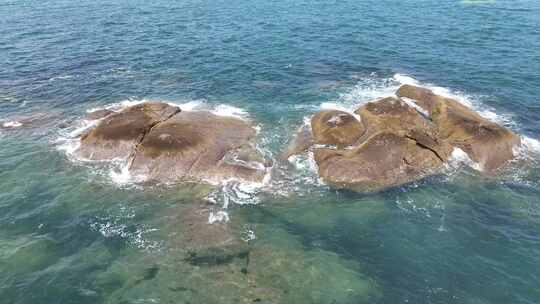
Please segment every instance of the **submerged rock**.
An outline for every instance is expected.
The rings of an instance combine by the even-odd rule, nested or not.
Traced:
[[[471,159],[479,164],[482,169],[488,172],[493,172],[502,166],[514,157],[513,149],[520,144],[520,138],[515,133],[484,118],[469,108],[455,100],[434,94],[433,92],[427,89],[410,85],[404,85],[395,93],[399,96],[412,99],[416,104],[429,113],[429,117],[433,121],[437,128],[441,139],[447,141],[452,145],[460,148],[468,154]]]
[[[320,111],[311,120],[312,131],[311,136],[304,134],[296,138],[313,138],[310,147],[306,147],[307,140],[293,142],[297,145],[287,148],[287,157],[311,149],[318,167],[318,174],[331,186],[363,192],[379,191],[386,188],[405,184],[439,172],[441,168],[449,158],[455,146],[462,149],[487,172],[493,172],[513,157],[513,147],[519,144],[519,137],[510,131],[483,118],[478,114],[456,101],[436,95],[426,89],[406,85],[398,89],[397,97],[390,97],[367,103],[354,112],[360,116],[360,121],[353,115],[340,111]],[[399,97],[413,99],[415,103],[408,103]]]
[[[81,145],[75,153],[82,158],[93,160],[110,160],[119,159],[126,160],[130,172],[146,179],[161,182],[194,181],[208,181],[217,183],[230,179],[238,179],[254,182],[261,182],[265,175],[268,164],[256,148],[254,142],[256,131],[249,123],[238,118],[219,116],[206,111],[193,111],[183,112],[177,107],[158,102],[147,102],[127,108],[117,113],[102,113],[105,117],[96,127],[82,136],[80,140]]]
[[[193,265],[200,266],[212,266],[229,263],[235,259],[246,259],[249,252],[248,243],[241,239],[241,232],[239,231],[236,223],[230,223],[228,214],[223,211],[216,210],[215,206],[204,205],[203,204],[190,206],[181,210],[178,214],[171,217],[170,222],[177,223],[176,230],[179,232],[171,238],[171,245],[183,251],[185,261]]]
[[[312,135],[311,126],[307,125],[302,125],[299,129],[296,134],[289,142],[287,145],[287,147],[280,157],[281,160],[286,160],[293,155],[300,154],[308,150],[314,143],[313,137]]]

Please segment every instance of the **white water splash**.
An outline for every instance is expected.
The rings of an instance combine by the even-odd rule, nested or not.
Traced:
[[[151,99],[136,99],[132,100],[131,99],[92,108],[86,111],[89,113],[101,110],[121,111],[126,108],[147,102],[162,102],[172,106],[178,107],[183,111],[208,111],[217,116],[223,116],[232,117],[244,120],[248,119],[249,115],[247,111],[241,108],[232,105],[224,104],[218,104],[216,105],[210,104],[204,99],[184,101],[157,100]]]
[[[453,150],[450,157],[446,163],[447,170],[448,169],[455,169],[459,168],[464,165],[465,165],[477,171],[483,171],[483,170],[482,166],[478,163],[473,161],[466,152],[461,149],[456,147]]]
[[[7,129],[12,129],[22,127],[23,125],[22,123],[15,120],[13,121],[8,121],[3,123],[2,126],[3,127]]]
[[[2,122],[2,127],[5,128],[17,128],[23,126],[23,124],[21,122],[17,121],[8,121],[3,123]]]
[[[217,211],[216,213],[212,212],[209,213],[208,223],[210,224],[219,223],[225,223],[229,221],[230,219],[228,213],[224,211]]]

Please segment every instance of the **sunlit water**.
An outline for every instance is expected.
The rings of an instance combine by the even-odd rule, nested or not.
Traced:
[[[540,2],[527,0],[445,1],[261,1],[0,1],[0,303],[389,303],[540,303],[540,296],[540,112]],[[370,195],[331,190],[318,179],[314,162],[307,155],[291,159],[289,163],[276,162],[271,177],[262,184],[226,183],[213,188],[199,185],[143,185],[127,172],[122,162],[96,163],[73,159],[74,137],[89,123],[80,121],[88,109],[120,107],[146,100],[160,100],[180,105],[184,109],[207,109],[223,115],[233,115],[252,121],[259,131],[257,143],[266,156],[276,160],[287,141],[309,116],[322,108],[353,110],[362,103],[393,93],[402,83],[418,83],[455,98],[520,134],[525,143],[514,163],[496,178],[484,178],[458,150],[444,173],[413,184]],[[227,227],[238,243],[207,255],[193,255],[189,237],[213,237],[205,232],[208,225]]]

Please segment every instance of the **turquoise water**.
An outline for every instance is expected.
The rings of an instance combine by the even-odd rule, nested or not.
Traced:
[[[434,303],[540,303],[540,143],[540,32],[540,2],[529,0],[461,1],[457,0],[351,1],[237,1],[30,1],[0,0],[0,122],[21,121],[24,126],[0,131],[0,303]],[[465,163],[453,160],[446,173],[406,186],[371,195],[332,190],[319,182],[308,158],[277,165],[271,182],[260,190],[240,185],[216,189],[193,185],[172,186],[132,184],[125,180],[115,164],[89,164],[72,159],[65,151],[67,135],[80,127],[79,122],[86,110],[129,101],[158,100],[238,112],[260,127],[259,144],[274,159],[303,120],[322,107],[354,107],[369,100],[392,93],[401,83],[419,83],[454,97],[522,135],[526,144],[517,161],[497,178],[486,178]],[[203,235],[211,239],[213,232],[207,233],[207,210],[228,212],[227,233],[241,241],[225,249],[209,248],[210,254],[190,254],[207,245],[185,241]],[[215,204],[204,202],[211,196]]]

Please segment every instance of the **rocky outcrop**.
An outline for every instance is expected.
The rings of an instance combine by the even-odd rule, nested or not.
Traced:
[[[396,94],[401,97],[412,99],[415,103],[429,113],[429,117],[437,127],[441,139],[447,141],[452,145],[460,148],[468,154],[471,159],[479,164],[481,168],[487,172],[493,172],[502,166],[508,161],[514,157],[513,150],[515,146],[520,145],[520,138],[511,131],[484,118],[469,108],[458,102],[452,99],[437,95],[427,89],[410,85],[404,85],[398,90]]]
[[[108,114],[96,127],[82,136],[80,140],[81,145],[76,154],[86,159],[101,160],[127,159],[130,172],[136,175],[144,175],[146,180],[153,180],[161,182],[192,181],[205,181],[218,182],[233,178],[251,181],[262,181],[268,164],[259,152],[254,146],[255,129],[246,121],[231,117],[218,116],[206,111],[183,112],[177,107],[157,102],[148,102],[127,108],[117,113]]]
[[[298,145],[287,148],[291,156],[296,151],[312,150],[318,167],[318,174],[331,186],[365,192],[379,191],[386,188],[405,184],[439,172],[455,147],[462,149],[488,172],[492,172],[500,167],[513,157],[512,150],[514,146],[519,144],[519,137],[510,131],[485,119],[465,106],[451,99],[436,95],[427,89],[410,86],[402,86],[395,97],[390,97],[367,103],[355,111],[360,120],[353,115],[342,111],[320,111],[311,119],[312,135],[312,146],[305,148],[306,141],[295,141]],[[405,100],[400,97],[411,99],[414,103]],[[301,138],[311,138],[305,134]]]
[[[361,122],[349,114],[354,120],[356,124],[361,124],[363,128],[335,130],[335,132],[348,133],[350,138],[355,139],[347,149],[340,149],[339,145],[336,149],[314,147],[313,152],[319,168],[319,175],[329,184],[338,188],[344,188],[362,192],[377,191],[388,187],[400,185],[416,180],[432,173],[442,165],[450,152],[450,147],[437,141],[434,127],[415,110],[404,102],[395,98],[385,98],[374,102],[370,102],[355,111],[361,118]]]

